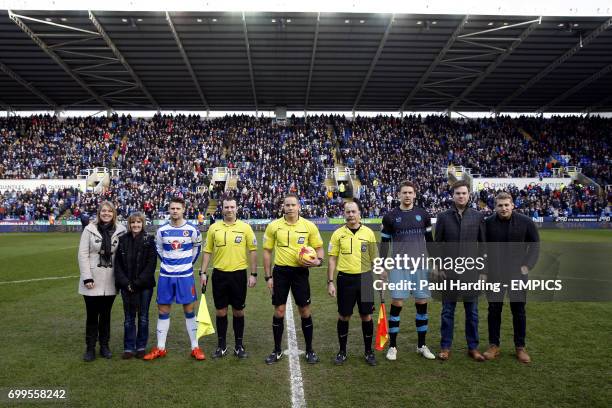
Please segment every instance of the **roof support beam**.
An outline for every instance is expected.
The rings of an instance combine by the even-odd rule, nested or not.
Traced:
[[[612,101],[612,94],[597,102],[596,104],[592,105],[585,109],[582,113],[589,114],[600,107],[605,105]]]
[[[185,50],[181,40],[176,30],[173,22],[169,13],[170,12],[165,12],[166,19],[185,64],[202,102],[204,107],[208,111],[210,111],[210,107],[206,99],[203,91],[195,73],[191,64],[188,56]]]
[[[145,94],[147,98],[156,110],[159,110],[159,106],[158,104],[131,67],[106,32],[91,10],[87,13],[89,13],[89,18],[92,23],[100,35],[104,40],[115,56],[128,72],[140,90]]]
[[[512,100],[523,93],[551,72],[586,46],[612,25],[612,18],[609,18],[597,28],[591,32],[588,36],[583,39],[581,38],[579,42],[549,65],[535,76],[530,79],[529,81],[522,85],[511,94],[505,98],[493,109],[498,112]]]
[[[394,14],[392,14],[386,27],[386,28],[375,55],[371,63],[367,73],[362,83],[361,87],[353,105],[352,112],[356,111],[359,102],[366,88],[372,73],[375,68],[377,63],[384,48],[386,42],[390,33],[394,20]]]
[[[442,96],[449,98],[452,98],[449,100],[454,101],[456,98],[456,96],[451,94],[427,87],[424,87],[423,90],[424,91],[435,93]],[[485,109],[485,110],[490,108],[477,102],[466,99],[465,102]],[[417,99],[416,97],[415,100]]]
[[[537,25],[541,24],[541,16],[539,19],[531,21],[531,24],[521,34],[519,38],[515,41],[501,54],[476,78],[473,81],[468,87],[464,89],[457,99],[456,98],[449,107],[449,111],[455,110],[456,106],[461,102],[490,74],[513,52],[518,48],[521,43],[536,29]],[[519,24],[515,24],[514,26],[521,25]]]
[[[317,19],[315,29],[311,58],[307,84],[305,100],[304,105],[304,111],[308,110],[309,99],[311,86],[312,76],[314,68],[318,39],[320,23],[320,11],[317,15]]]
[[[547,104],[539,108],[536,112],[542,113],[549,110],[549,109],[565,99],[570,96],[597,80],[611,72],[612,72],[612,64],[609,64],[597,72],[590,76],[555,98]]]
[[[32,21],[65,29],[78,32],[96,37],[100,35],[97,33],[92,31],[63,24],[59,24],[51,21],[43,20],[35,18],[22,15],[18,15],[13,13],[10,13],[23,20],[28,20]]]
[[[438,85],[444,83],[452,82],[475,77],[478,75],[476,74],[467,74],[465,75],[446,79],[433,82],[425,84],[423,84],[423,88],[430,87],[428,86]]]
[[[105,81],[114,82],[122,85],[126,85],[131,87],[135,86],[137,87],[139,86],[135,83],[126,81],[114,78],[106,77],[86,72],[81,72],[81,76],[85,76],[98,79]]]
[[[0,108],[8,112],[11,112],[12,110],[12,108],[8,105],[7,104],[0,100]]]
[[[248,36],[248,32],[246,20],[245,12],[242,12],[243,31],[245,43],[247,57],[248,61],[249,71],[251,84],[255,107],[256,112],[258,112],[258,105],[256,91],[254,75],[252,62],[249,41]]]
[[[447,59],[442,60],[440,64],[445,63],[461,61],[473,59],[477,59],[486,57],[499,54],[499,52],[488,52],[490,53],[479,54],[475,54],[462,57],[459,57]],[[468,50],[467,49],[465,53],[470,53],[473,51]]]
[[[94,36],[90,36],[90,37],[78,39],[76,40],[71,40],[60,43],[49,45],[49,48],[53,49],[54,48],[64,47],[68,45],[72,45],[91,41],[92,40],[98,38]]]
[[[50,57],[76,82],[102,106],[108,110],[112,109],[110,105],[108,104],[90,87],[43,41],[22,21],[20,17],[9,10],[9,18],[23,31]]]
[[[76,72],[84,71],[101,67],[114,64],[118,62],[114,61],[108,61],[98,64],[90,65],[77,68],[74,69],[75,73]]]
[[[26,81],[15,72],[7,66],[4,63],[0,62],[0,70],[24,87],[54,109],[58,108],[58,104],[49,98],[32,85]]]
[[[459,36],[460,33],[463,29],[468,20],[468,16],[466,14],[463,18],[434,60],[420,79],[410,92],[409,94],[402,104],[399,110],[401,111],[405,111],[408,104],[411,100],[421,89],[431,74],[437,66],[443,59],[447,52],[451,47]]]
[[[471,32],[466,34],[460,35],[459,38],[462,39],[479,35],[496,31],[503,30],[520,26],[532,23],[536,21],[541,21],[541,19],[537,19],[539,20],[535,20],[526,22],[522,22],[508,25],[504,25],[499,27],[494,28],[475,32]]]

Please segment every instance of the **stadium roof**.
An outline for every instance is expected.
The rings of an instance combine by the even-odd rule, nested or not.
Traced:
[[[453,110],[457,111],[554,112],[612,111],[612,19],[609,15],[561,17],[533,15],[390,14],[386,13],[263,11],[174,11],[0,10],[0,109],[21,110],[50,109],[73,110],[102,109],[207,110],[270,110],[282,105],[289,110],[426,111]]]

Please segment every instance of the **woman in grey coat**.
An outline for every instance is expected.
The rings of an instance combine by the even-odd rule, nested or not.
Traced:
[[[119,241],[119,237],[126,233],[126,228],[117,222],[117,212],[112,203],[105,201],[100,204],[97,213],[96,220],[85,227],[81,236],[78,255],[78,260],[80,272],[79,293],[84,297],[87,315],[86,324],[86,351],[83,357],[84,361],[93,361],[95,357],[95,349],[96,341],[99,340],[101,357],[112,358],[109,347],[111,310],[116,294],[116,290],[113,269],[113,260]]]

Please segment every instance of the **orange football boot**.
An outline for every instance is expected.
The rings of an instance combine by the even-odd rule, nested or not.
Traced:
[[[197,360],[205,360],[206,358],[204,353],[199,347],[195,347],[197,348],[192,349],[191,354],[192,357]]]
[[[143,357],[144,360],[153,360],[161,357],[165,357],[167,353],[167,350],[154,347],[150,352]]]

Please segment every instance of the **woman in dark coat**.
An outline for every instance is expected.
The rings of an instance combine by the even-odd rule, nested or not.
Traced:
[[[122,358],[127,359],[134,357],[140,358],[144,356],[148,339],[149,325],[149,308],[155,284],[155,273],[157,261],[157,255],[155,247],[154,237],[147,235],[144,228],[146,223],[143,213],[133,213],[128,218],[128,233],[120,238],[114,269],[116,287],[120,290],[123,301],[125,319],[124,326],[124,350]],[[138,327],[134,322],[138,314]]]

